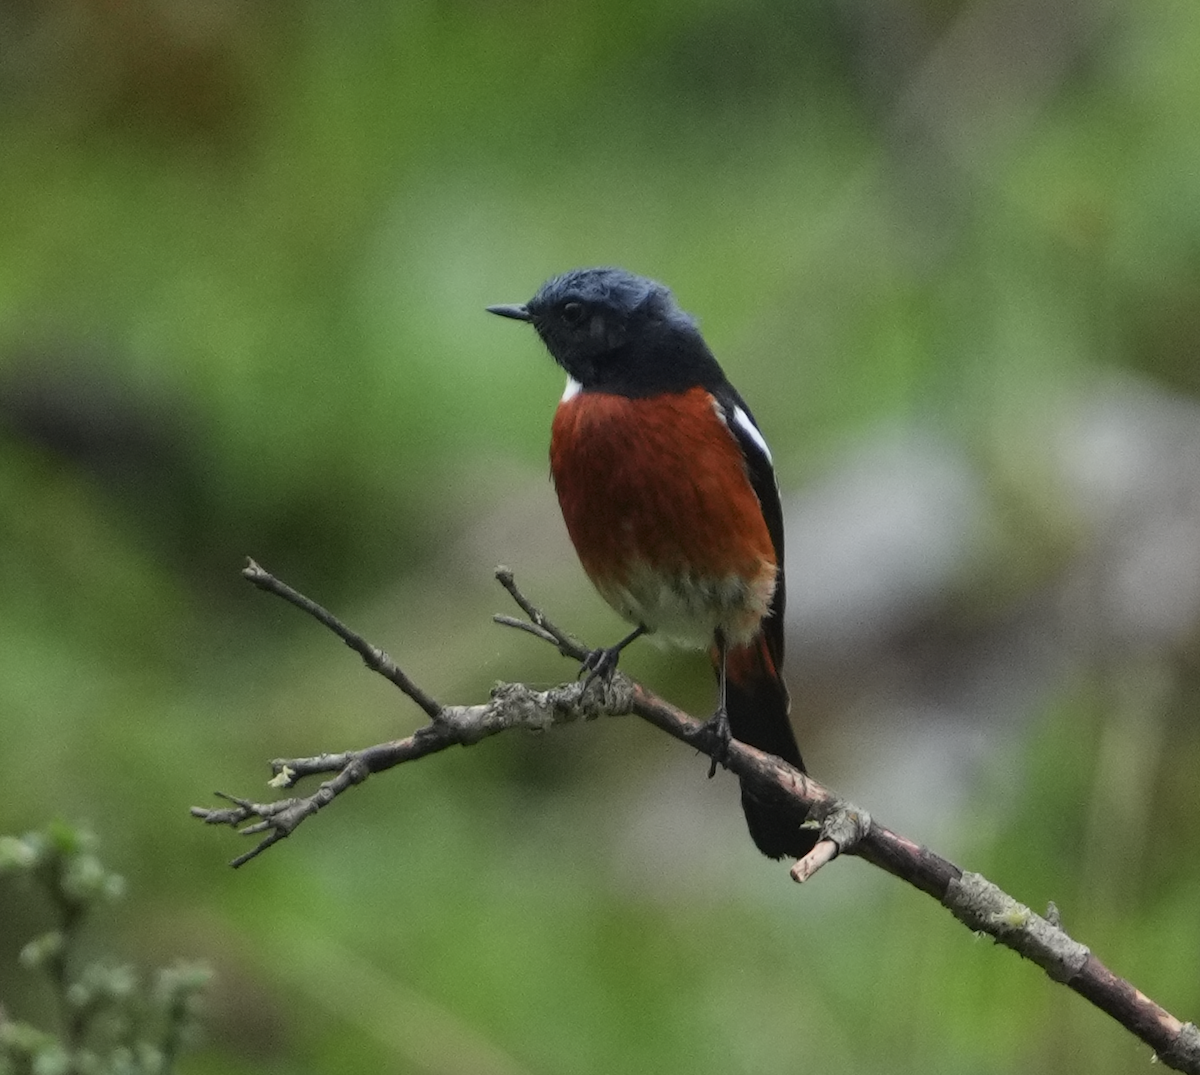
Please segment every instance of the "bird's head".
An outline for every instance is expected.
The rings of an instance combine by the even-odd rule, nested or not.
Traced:
[[[488,312],[531,323],[558,364],[585,388],[597,387],[616,376],[627,374],[633,362],[645,372],[645,353],[673,337],[685,336],[696,340],[703,349],[693,319],[678,307],[670,290],[664,285],[621,269],[605,267],[573,270],[548,280],[526,304],[488,306]]]

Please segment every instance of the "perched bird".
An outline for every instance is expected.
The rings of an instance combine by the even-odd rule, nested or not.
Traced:
[[[611,648],[595,651],[584,665],[591,674],[610,674],[623,648],[643,634],[655,633],[681,645],[709,647],[718,679],[719,701],[713,720],[718,731],[804,768],[789,716],[790,702],[783,680],[785,590],[782,515],[770,451],[745,402],[730,383],[692,320],[664,285],[617,268],[577,269],[549,280],[528,303],[487,307],[489,312],[532,324],[568,380],[553,421],[550,450],[551,471],[567,529],[584,569],[601,595],[635,630]],[[816,841],[814,832],[799,828],[804,815],[756,798],[742,785],[742,803],[750,833],[760,851],[773,858],[805,855]]]

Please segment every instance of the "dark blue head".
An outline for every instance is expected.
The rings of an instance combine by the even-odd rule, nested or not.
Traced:
[[[531,323],[558,364],[585,389],[616,391],[632,395],[647,395],[662,391],[677,391],[724,378],[703,341],[692,317],[678,307],[670,290],[662,284],[618,268],[605,267],[573,270],[548,280],[527,304],[487,307],[490,312]]]

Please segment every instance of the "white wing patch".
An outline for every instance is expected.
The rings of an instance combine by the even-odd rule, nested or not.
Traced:
[[[572,377],[568,376],[564,392],[561,398],[560,402],[565,403],[572,399],[582,391],[582,384]]]
[[[739,406],[735,406],[733,414],[734,421],[751,440],[762,452],[768,462],[773,464],[773,457],[763,435],[750,418],[748,414]]]

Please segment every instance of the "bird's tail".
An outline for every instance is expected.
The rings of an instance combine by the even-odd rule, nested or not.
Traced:
[[[727,690],[726,705],[733,738],[781,758],[802,771],[805,769],[789,716],[790,698],[771,652],[765,633],[761,633],[750,644],[728,650],[726,657]],[[816,830],[800,828],[805,812],[755,798],[743,783],[741,793],[743,809],[750,834],[760,851],[771,858],[802,857],[816,844]]]

